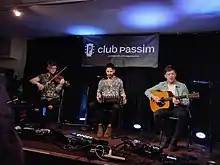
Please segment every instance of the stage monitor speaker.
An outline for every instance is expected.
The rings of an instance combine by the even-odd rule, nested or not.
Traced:
[[[206,84],[194,84],[192,88],[193,89],[190,89],[191,92],[195,91],[200,93],[200,98],[195,100],[191,100],[191,107],[190,109],[192,117],[193,127],[194,128],[199,130],[197,131],[205,132],[206,134],[209,130],[210,111],[211,110],[210,103],[210,90],[208,85]],[[207,122],[204,122],[205,121]]]

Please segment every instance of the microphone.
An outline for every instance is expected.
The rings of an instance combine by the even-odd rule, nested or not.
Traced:
[[[177,96],[179,96],[179,89],[178,91],[179,86],[176,86]]]
[[[209,84],[211,82],[205,81],[195,80],[191,81],[196,84]]]
[[[99,75],[95,77],[99,79],[105,78],[105,76],[101,76]]]

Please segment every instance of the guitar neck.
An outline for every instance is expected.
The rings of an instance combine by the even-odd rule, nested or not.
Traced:
[[[183,96],[175,96],[176,99],[180,99],[187,98],[187,96],[185,95]],[[172,101],[172,98],[174,97],[167,97],[169,98],[164,98],[161,100],[166,101]]]

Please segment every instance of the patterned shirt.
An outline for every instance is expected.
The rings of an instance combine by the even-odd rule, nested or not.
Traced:
[[[49,73],[44,73],[46,74],[42,74],[38,76],[40,80],[40,83],[43,85],[46,85],[46,86],[45,87],[42,92],[41,100],[42,98],[42,100],[46,99],[48,100],[55,99],[59,99],[60,97],[60,93],[62,89],[62,86],[58,84],[58,85],[53,82],[51,82],[51,83],[47,85],[46,84],[50,81],[51,77]]]
[[[104,97],[116,97],[125,96],[124,88],[123,86],[123,82],[120,78],[116,77],[111,80],[107,79],[103,79],[99,81],[97,93],[97,96],[101,94]]]

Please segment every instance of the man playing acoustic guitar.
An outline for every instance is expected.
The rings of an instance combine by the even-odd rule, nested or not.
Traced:
[[[172,151],[178,150],[177,146],[177,142],[178,142],[181,131],[185,128],[189,114],[189,110],[188,108],[190,103],[188,98],[178,99],[176,97],[172,97],[171,99],[174,106],[168,110],[163,108],[163,106],[161,106],[161,108],[154,112],[154,117],[155,121],[159,127],[159,128],[163,128],[164,133],[165,137],[164,141],[162,143],[162,148],[168,148]],[[152,100],[160,105],[161,99],[162,98],[153,94],[153,91],[168,91],[172,92],[174,96],[183,96],[183,95],[187,96],[189,92],[185,84],[181,83],[176,80],[176,70],[170,65],[164,68],[164,75],[167,81],[161,82],[153,87],[148,89],[145,91],[145,95],[151,100]],[[178,119],[174,133],[172,137],[171,128],[168,128],[168,120],[166,120],[170,117],[174,117],[178,118]]]

